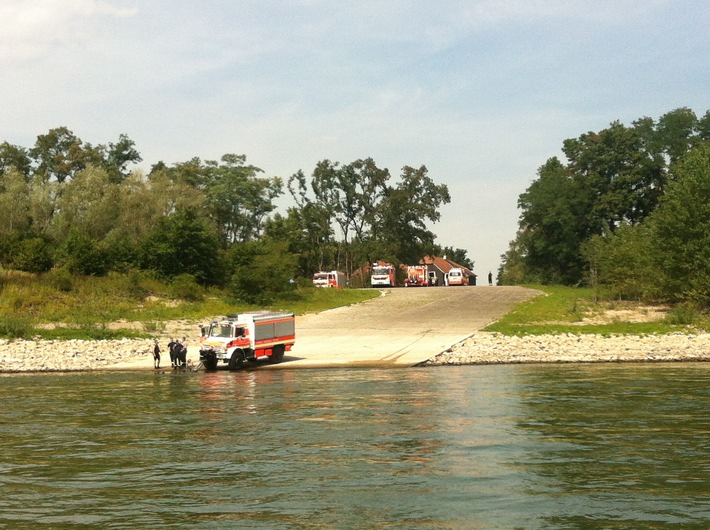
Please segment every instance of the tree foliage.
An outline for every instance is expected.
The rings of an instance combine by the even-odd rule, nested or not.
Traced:
[[[219,242],[212,225],[195,210],[178,210],[167,217],[162,217],[149,235],[142,248],[142,267],[155,271],[166,277],[174,277],[185,274],[192,275],[198,283],[205,285],[219,284],[221,280],[221,269],[219,255]]]
[[[673,179],[669,184],[658,209],[652,215],[649,221],[651,232],[651,254],[656,265],[664,298],[710,307],[710,143],[706,142],[697,148],[693,149],[680,160],[673,173]]]
[[[316,248],[320,257],[320,270],[326,264],[335,268],[344,268],[349,273],[362,264],[382,259],[398,263],[414,263],[435,249],[435,236],[427,227],[440,219],[440,207],[450,201],[447,185],[434,183],[425,166],[416,167],[404,166],[399,179],[394,185],[389,183],[391,177],[389,171],[378,167],[369,157],[344,165],[326,160],[319,162],[314,169],[310,182],[300,170],[288,179],[288,188],[298,207],[304,227],[309,225],[319,239],[310,242],[311,248]]]
[[[579,284],[585,282],[601,288],[614,297],[671,300],[707,305],[710,298],[708,263],[710,204],[708,141],[710,137],[710,110],[700,120],[689,108],[680,108],[662,115],[657,121],[644,116],[628,127],[615,120],[603,131],[586,133],[563,142],[566,164],[553,157],[538,171],[538,177],[519,198],[520,217],[518,234],[503,259],[499,277],[505,282],[537,281],[551,283]]]
[[[177,290],[200,293],[204,285],[228,286],[243,299],[260,300],[286,293],[294,276],[310,277],[315,271],[337,269],[352,273],[371,260],[382,259],[397,263],[418,260],[435,247],[430,226],[440,219],[439,207],[450,201],[447,186],[433,182],[425,167],[404,167],[399,179],[392,179],[389,171],[368,157],[346,164],[325,160],[318,162],[308,178],[300,169],[286,181],[294,203],[283,214],[276,211],[276,202],[283,195],[284,182],[279,176],[267,177],[243,155],[225,154],[218,160],[203,160],[197,157],[172,164],[156,162],[147,175],[132,166],[143,160],[133,141],[123,133],[113,142],[91,145],[62,125],[38,136],[34,144],[27,148],[3,142],[0,151],[0,264],[38,273],[53,267],[69,274],[100,275],[119,270],[133,274],[148,271],[173,280]]]

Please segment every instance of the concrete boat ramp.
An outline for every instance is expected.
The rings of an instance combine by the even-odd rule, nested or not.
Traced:
[[[539,295],[539,291],[518,287],[482,286],[431,287],[384,289],[380,297],[355,305],[298,317],[296,323],[296,344],[281,364],[265,365],[259,369],[279,369],[360,366],[414,366],[429,359],[446,350],[507,313],[518,303]]]

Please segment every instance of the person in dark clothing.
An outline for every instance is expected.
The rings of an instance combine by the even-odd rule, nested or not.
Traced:
[[[187,352],[186,337],[183,337],[182,341],[178,341],[179,347],[179,362],[181,367],[185,368],[187,365]]]
[[[492,281],[493,279],[492,272],[489,271],[488,276],[488,280],[489,286],[492,286]]]
[[[176,348],[177,342],[172,338],[171,338],[167,345],[169,352],[172,367],[174,368],[177,366],[176,353]]]
[[[160,346],[157,339],[154,342],[153,354],[154,364],[154,368],[157,369],[160,367],[160,355],[161,351]]]

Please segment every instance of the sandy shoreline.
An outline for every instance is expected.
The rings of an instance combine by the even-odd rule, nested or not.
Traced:
[[[571,334],[513,337],[478,331],[465,340],[429,359],[417,364],[419,366],[544,363],[710,361],[710,333],[634,336],[626,335],[608,336]],[[95,371],[140,369],[153,370],[152,352],[153,342],[145,339],[125,340],[85,341],[0,340],[0,373]],[[188,358],[193,366],[198,365],[198,344],[189,344]],[[161,361],[161,368],[170,368],[170,358],[164,350]],[[288,358],[280,367],[288,368]],[[161,341],[161,346],[165,351],[166,347]]]

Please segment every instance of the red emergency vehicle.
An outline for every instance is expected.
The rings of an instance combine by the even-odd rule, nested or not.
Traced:
[[[421,286],[428,286],[427,275],[427,265],[416,265],[414,266],[407,266],[407,276],[404,281],[404,287]]]
[[[266,360],[271,363],[279,363],[283,358],[285,353],[291,349],[295,342],[295,315],[289,312],[257,311],[228,316],[205,327],[206,333],[200,349],[200,359],[206,369],[213,370],[221,363],[225,363],[232,370],[243,367],[247,362]]]
[[[315,287],[332,288],[344,288],[346,285],[346,277],[344,273],[335,270],[333,271],[315,273],[313,277],[313,283]]]

